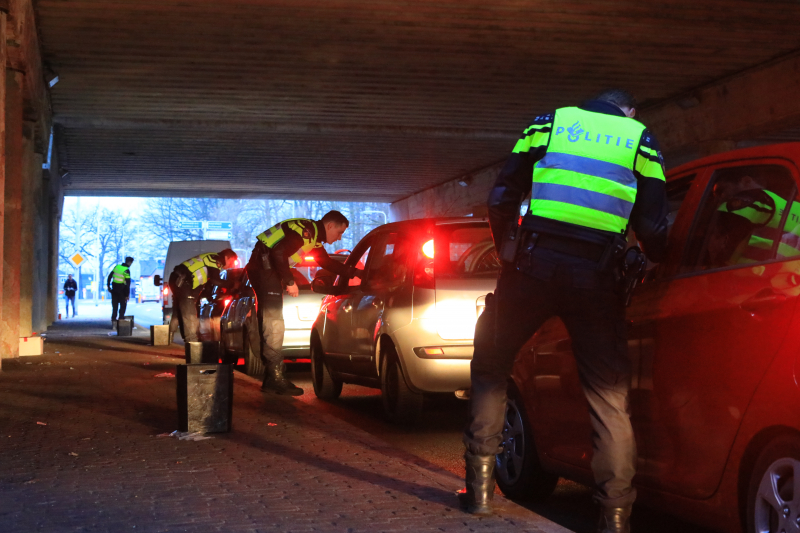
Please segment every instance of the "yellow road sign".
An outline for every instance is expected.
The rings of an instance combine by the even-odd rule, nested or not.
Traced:
[[[69,258],[69,262],[75,267],[77,268],[87,260],[79,253],[75,253],[74,255]]]

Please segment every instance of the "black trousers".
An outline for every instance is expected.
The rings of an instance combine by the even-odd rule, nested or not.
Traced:
[[[172,315],[169,328],[170,338],[175,331],[180,330],[181,335],[185,342],[198,342],[199,321],[198,314],[196,292],[191,290],[191,279],[184,280],[180,287],[178,283],[179,276],[173,272],[170,277],[169,282],[170,290],[173,296],[173,300]]]
[[[472,454],[495,455],[501,443],[508,382],[517,353],[546,320],[554,316],[560,317],[569,332],[583,390],[589,403],[594,452],[591,464],[596,484],[595,499],[603,506],[620,507],[633,503],[637,494],[630,484],[635,473],[636,445],[628,411],[628,395],[630,387],[630,361],[628,357],[625,312],[620,296],[615,293],[612,268],[601,270],[596,262],[537,248],[518,266],[506,264],[501,272],[494,298],[489,299],[476,327],[471,373],[472,385],[469,424],[464,436],[464,443]]]
[[[115,288],[113,288],[111,292],[112,306],[112,313],[111,320],[115,322],[119,316],[120,319],[124,318],[126,310],[128,298],[127,288],[120,291]]]
[[[283,285],[279,276],[272,270],[266,271],[250,263],[247,267],[247,273],[256,296],[256,308],[260,341],[260,358],[269,366],[280,365],[283,361],[282,348],[284,339],[285,329],[283,314]]]

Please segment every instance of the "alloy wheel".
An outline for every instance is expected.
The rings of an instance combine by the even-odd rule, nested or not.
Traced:
[[[508,485],[513,485],[518,481],[523,472],[523,467],[525,448],[524,421],[515,401],[509,398],[506,404],[503,433],[502,451],[496,457],[496,471],[499,478]]]
[[[756,496],[754,515],[755,532],[760,533],[785,533],[800,532],[800,461],[785,457],[774,461],[763,474]]]

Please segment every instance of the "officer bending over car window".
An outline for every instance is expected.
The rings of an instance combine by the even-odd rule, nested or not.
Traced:
[[[467,513],[491,514],[495,459],[501,443],[508,380],[518,351],[549,317],[559,316],[569,332],[583,390],[590,406],[594,455],[591,464],[596,484],[595,500],[603,507],[597,531],[603,533],[629,532],[629,515],[637,493],[631,484],[636,468],[636,445],[627,407],[631,371],[627,351],[625,309],[616,278],[626,246],[625,236],[630,223],[648,258],[658,263],[666,254],[668,208],[662,159],[655,137],[634,118],[636,102],[629,93],[614,88],[579,106],[563,108],[537,117],[523,133],[489,195],[489,219],[496,246],[503,263],[494,294],[487,296],[485,309],[476,326],[471,374],[470,422],[464,436],[467,491],[460,497]],[[531,202],[518,233],[516,225],[521,201],[531,191]]]
[[[261,390],[286,395],[299,396],[304,392],[284,376],[285,367],[281,351],[284,337],[283,300],[284,287],[291,297],[298,297],[299,291],[290,268],[303,261],[305,256],[311,256],[321,268],[346,277],[358,276],[359,270],[344,265],[330,258],[323,247],[323,243],[333,243],[339,240],[349,225],[348,219],[338,211],[330,211],[319,221],[299,218],[282,221],[257,236],[257,241],[246,269],[247,274],[256,295],[256,307],[260,338],[260,355],[266,366]]]
[[[178,328],[185,342],[197,342],[199,325],[197,302],[198,297],[207,285],[213,285],[229,288],[235,284],[235,280],[223,280],[220,276],[221,270],[231,269],[236,265],[237,255],[230,249],[225,249],[218,253],[204,253],[187,260],[176,266],[170,276],[169,281],[169,286],[173,296],[173,311],[169,329],[170,339]]]

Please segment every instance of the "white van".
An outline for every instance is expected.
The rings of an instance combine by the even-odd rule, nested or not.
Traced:
[[[232,248],[230,242],[226,240],[197,240],[193,241],[174,241],[170,243],[165,261],[163,281],[157,277],[154,283],[157,285],[163,284],[163,301],[162,305],[163,319],[163,324],[168,325],[170,322],[172,314],[172,295],[168,288],[168,280],[174,268],[179,264],[191,258],[203,253],[216,253],[228,248]]]

